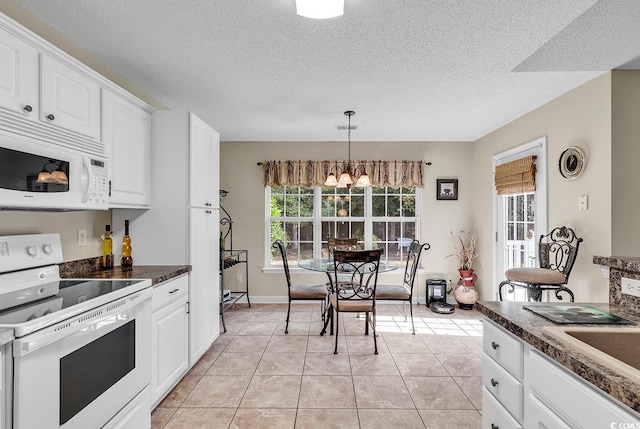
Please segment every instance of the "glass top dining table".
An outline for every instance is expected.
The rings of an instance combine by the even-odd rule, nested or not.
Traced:
[[[333,258],[319,258],[317,259],[308,259],[300,260],[297,265],[301,268],[312,271],[323,272],[330,274],[334,272],[334,262]],[[378,271],[379,273],[392,271],[397,269],[400,267],[398,264],[380,261]]]

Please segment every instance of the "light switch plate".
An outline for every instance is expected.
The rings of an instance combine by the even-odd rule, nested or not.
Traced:
[[[579,200],[579,210],[584,211],[588,210],[588,195],[580,195]]]

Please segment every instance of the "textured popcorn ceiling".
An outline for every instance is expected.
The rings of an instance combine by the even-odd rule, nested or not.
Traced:
[[[221,140],[292,141],[346,141],[346,132],[336,130],[336,124],[346,125],[345,110],[355,110],[353,140],[400,141],[475,140],[577,86],[613,68],[636,68],[640,63],[640,0],[345,0],[345,16],[321,22],[297,16],[293,0],[15,0],[19,4],[168,107],[192,110],[221,132]]]

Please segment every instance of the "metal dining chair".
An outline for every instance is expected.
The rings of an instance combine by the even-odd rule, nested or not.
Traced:
[[[509,286],[509,293],[513,293],[515,287],[527,288],[527,297],[529,301],[541,301],[542,291],[553,290],[557,299],[562,300],[561,293],[568,293],[571,302],[574,302],[574,293],[566,286],[578,253],[579,246],[583,239],[577,237],[573,229],[564,226],[555,228],[546,235],[541,235],[539,240],[538,251],[539,268],[509,268],[505,273],[506,280],[502,281],[498,286],[500,302],[503,300],[502,287]]]
[[[325,313],[325,307],[327,300],[327,286],[323,284],[297,285],[292,285],[285,247],[281,240],[277,240],[273,243],[272,247],[278,250],[281,256],[287,284],[288,296],[288,306],[285,330],[285,334],[288,334],[288,328],[292,301],[297,300],[320,300],[322,304],[321,309],[323,317]]]
[[[327,238],[327,245],[328,255],[331,259],[335,250],[357,250],[358,241],[358,237],[349,238]],[[349,276],[344,276],[342,275],[337,277],[334,275],[330,276],[331,283],[326,284],[331,287],[340,282],[348,284],[349,280]]]
[[[374,352],[378,355],[376,333],[376,290],[380,260],[382,249],[373,250],[334,251],[334,270],[336,275],[341,274],[349,274],[349,282],[344,284],[336,283],[334,292],[329,295],[330,304],[333,310],[332,317],[336,322],[335,337],[335,345],[334,354],[337,354],[339,330],[339,313],[344,312],[364,312],[366,316],[365,335],[368,335],[370,326],[374,340]]]
[[[406,304],[409,303],[413,335],[415,335],[415,329],[412,308],[412,294],[420,257],[423,250],[429,250],[431,246],[427,243],[421,244],[416,240],[413,240],[408,247],[407,259],[402,284],[377,284],[376,295],[376,300],[399,301],[403,301],[403,310],[406,322],[407,319]]]

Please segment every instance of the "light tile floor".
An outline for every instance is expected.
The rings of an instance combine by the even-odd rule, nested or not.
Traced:
[[[287,305],[254,304],[251,308],[239,305],[226,313],[227,333],[220,335],[211,348],[152,413],[152,429],[283,428],[417,428],[481,428],[482,323],[478,312],[457,309],[453,315],[440,315],[432,312],[423,305],[413,305],[417,335],[411,335],[411,323],[403,318],[402,305],[384,304],[378,306],[378,355],[373,355],[373,337],[364,335],[364,318],[357,319],[354,313],[340,316],[339,354],[333,355],[335,336],[321,335],[320,304],[293,304],[288,336],[284,334]]]

